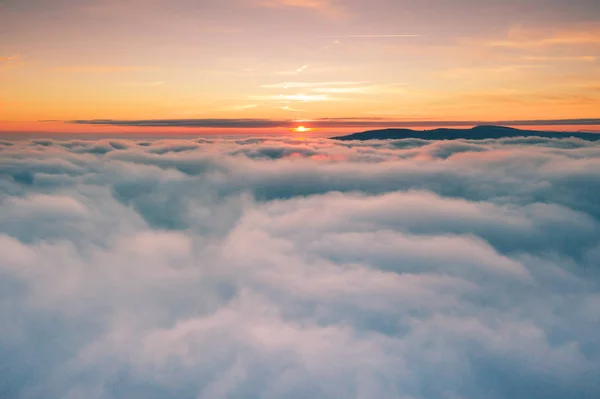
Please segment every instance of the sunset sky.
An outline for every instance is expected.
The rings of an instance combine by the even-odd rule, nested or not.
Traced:
[[[590,119],[600,117],[600,2],[596,0],[418,0],[103,0],[0,0],[0,132],[188,132],[192,124],[198,132],[283,131],[302,125],[324,132],[380,126],[441,126],[488,122],[530,121],[525,125],[561,125],[560,129],[599,130],[600,121],[552,122],[563,119]]]
[[[600,399],[600,0],[0,0],[0,399]]]

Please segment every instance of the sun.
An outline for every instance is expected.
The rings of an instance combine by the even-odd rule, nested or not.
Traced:
[[[302,126],[295,127],[297,128],[292,129],[294,132],[303,133],[309,132],[313,129],[300,125]]]

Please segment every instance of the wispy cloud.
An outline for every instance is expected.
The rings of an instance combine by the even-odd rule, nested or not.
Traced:
[[[326,81],[324,82],[285,82],[263,85],[262,88],[269,89],[285,90],[294,89],[305,89],[313,93],[320,94],[370,94],[393,93],[405,92],[404,85],[398,84],[374,84],[369,81]]]
[[[479,76],[487,76],[497,74],[514,73],[529,70],[534,70],[547,67],[549,65],[543,64],[516,64],[512,65],[502,65],[490,67],[460,68],[453,68],[446,70],[438,71],[434,73],[434,77],[453,78],[459,78]],[[537,61],[542,61],[541,59]]]
[[[109,73],[132,72],[144,70],[149,68],[137,66],[122,66],[100,65],[75,65],[71,66],[63,66],[55,68],[54,70],[60,72],[85,73],[100,74]]]
[[[347,9],[343,7],[340,3],[332,0],[262,0],[260,4],[265,7],[278,8],[296,8],[312,10],[321,14],[322,15],[333,18],[345,18],[349,16]]]
[[[368,81],[327,81],[325,82],[285,82],[270,84],[262,85],[261,88],[278,89],[284,89],[307,88],[314,88],[334,86],[349,86],[362,85],[372,83]]]
[[[134,81],[130,82],[124,82],[123,85],[130,86],[137,86],[146,87],[161,86],[167,84],[167,82],[165,81]]]
[[[579,45],[600,44],[600,29],[579,29],[575,28],[566,30],[552,31],[544,30],[544,31],[519,28],[515,28],[510,31],[505,39],[496,40],[492,40],[487,43],[488,46],[495,47],[523,48],[542,47],[561,45]]]
[[[316,94],[298,93],[293,94],[281,94],[277,95],[257,96],[251,97],[259,100],[270,101],[281,103],[296,102],[315,102],[330,101],[336,99],[325,94]]]
[[[394,127],[445,127],[472,126],[486,124],[514,126],[583,126],[600,125],[600,118],[576,119],[530,120],[511,120],[489,121],[465,120],[406,120],[375,118],[351,118],[325,118],[310,120],[303,119],[302,122],[310,122],[310,127],[323,128],[371,128]],[[166,119],[132,120],[102,119],[65,121],[68,123],[86,125],[129,126],[134,127],[179,127],[202,128],[290,128],[296,126],[300,121],[294,120],[260,119],[236,118],[238,119]]]
[[[371,84],[373,85],[368,85],[344,87],[321,87],[313,88],[312,91],[316,93],[339,94],[385,94],[404,93],[407,91],[404,85],[400,84]]]
[[[226,108],[236,111],[242,111],[256,108],[260,105],[256,104],[241,104],[243,105],[238,105]]]
[[[24,64],[24,63],[19,55],[13,55],[9,56],[0,56],[0,71],[3,70],[11,69]]]
[[[276,75],[297,75],[302,73],[308,69],[309,67],[309,65],[303,65],[295,69],[279,71],[275,72]]]
[[[599,59],[597,56],[585,55],[583,56],[524,56],[523,59],[531,61],[571,61],[590,62],[594,62]]]
[[[19,59],[19,56],[15,55],[11,55],[13,56],[0,56],[0,62],[13,62]]]
[[[352,94],[365,93],[370,89],[367,87],[363,87],[357,86],[359,87],[321,87],[313,88],[312,91],[316,93],[333,94]]]
[[[415,38],[422,37],[422,35],[416,34],[355,34],[351,35],[338,35],[320,36],[318,37],[335,38],[368,38],[366,39],[372,38],[376,39],[379,38],[385,39],[386,38]]]
[[[291,126],[292,121],[282,121],[266,119],[255,119],[241,118],[235,119],[229,118],[225,119],[213,118],[208,118],[204,119],[163,119],[131,120],[102,119],[84,120],[79,120],[65,121],[68,123],[86,125],[124,126],[139,127],[197,127],[220,128],[271,128]]]
[[[320,51],[325,51],[331,48],[340,44],[342,42],[339,40],[335,40],[325,45],[318,50]]]
[[[285,111],[294,112],[304,112],[304,110],[293,108],[288,105],[284,105],[286,106],[278,107],[277,108]]]

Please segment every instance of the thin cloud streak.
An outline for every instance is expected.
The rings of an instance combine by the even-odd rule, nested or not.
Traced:
[[[394,120],[371,118],[366,119],[346,118],[325,118],[321,119],[303,119],[302,123],[306,123],[315,128],[368,128],[403,127],[407,128],[418,127],[450,127],[484,125],[488,124],[514,126],[581,126],[600,125],[600,118],[578,119],[532,120],[477,121],[435,121],[431,120],[421,121]],[[179,127],[202,128],[242,128],[246,129],[263,128],[293,128],[301,121],[296,120],[254,119],[249,118],[229,119],[214,119],[164,119],[130,120],[102,119],[65,121],[67,123],[85,125],[121,126],[140,127]]]
[[[330,97],[326,94],[312,94],[298,93],[296,94],[285,94],[265,96],[253,96],[252,99],[272,102],[279,103],[302,102],[304,103],[309,102],[313,102],[336,101],[340,101],[343,99]]]
[[[337,2],[330,0],[264,0],[260,3],[263,7],[276,8],[305,9],[314,11],[321,15],[336,19],[344,19],[350,16],[347,9],[341,6]]]
[[[358,34],[356,35],[340,35],[320,36],[318,37],[327,38],[415,38],[422,37],[422,35],[416,34]]]
[[[522,59],[533,61],[574,61],[591,62],[595,62],[598,58],[597,56],[586,55],[582,56],[526,56]]]
[[[148,68],[136,66],[118,66],[96,65],[81,65],[79,66],[68,66],[58,67],[53,70],[60,72],[85,73],[100,73],[98,74],[107,73],[130,72],[140,71]]]
[[[369,84],[372,82],[368,81],[332,81],[330,82],[286,82],[271,84],[262,85],[261,88],[277,89],[300,88],[318,88],[326,86],[355,86]]]
[[[140,81],[137,82],[135,81],[131,82],[124,82],[123,85],[130,86],[137,86],[146,87],[161,86],[167,84],[167,82],[165,81],[150,81],[146,82]]]
[[[21,61],[21,56],[19,55],[13,55],[9,56],[0,56],[0,71],[2,70],[6,70],[11,69],[24,64],[24,63],[25,62]]]
[[[493,47],[520,48],[548,47],[551,46],[576,46],[600,44],[600,29],[583,29],[572,28],[574,29],[555,31],[554,32],[517,29],[512,30],[505,39],[495,40],[488,42],[488,46]]]

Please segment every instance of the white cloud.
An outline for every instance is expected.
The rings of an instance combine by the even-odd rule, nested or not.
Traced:
[[[437,398],[441,397],[532,398],[592,398],[600,394],[595,376],[600,373],[600,342],[596,329],[600,289],[597,262],[600,245],[600,144],[573,139],[521,139],[439,142],[404,140],[381,142],[336,142],[324,139],[244,138],[228,140],[207,138],[183,140],[22,140],[0,142],[0,370],[4,369],[0,397],[188,398],[249,397],[274,398]]]

